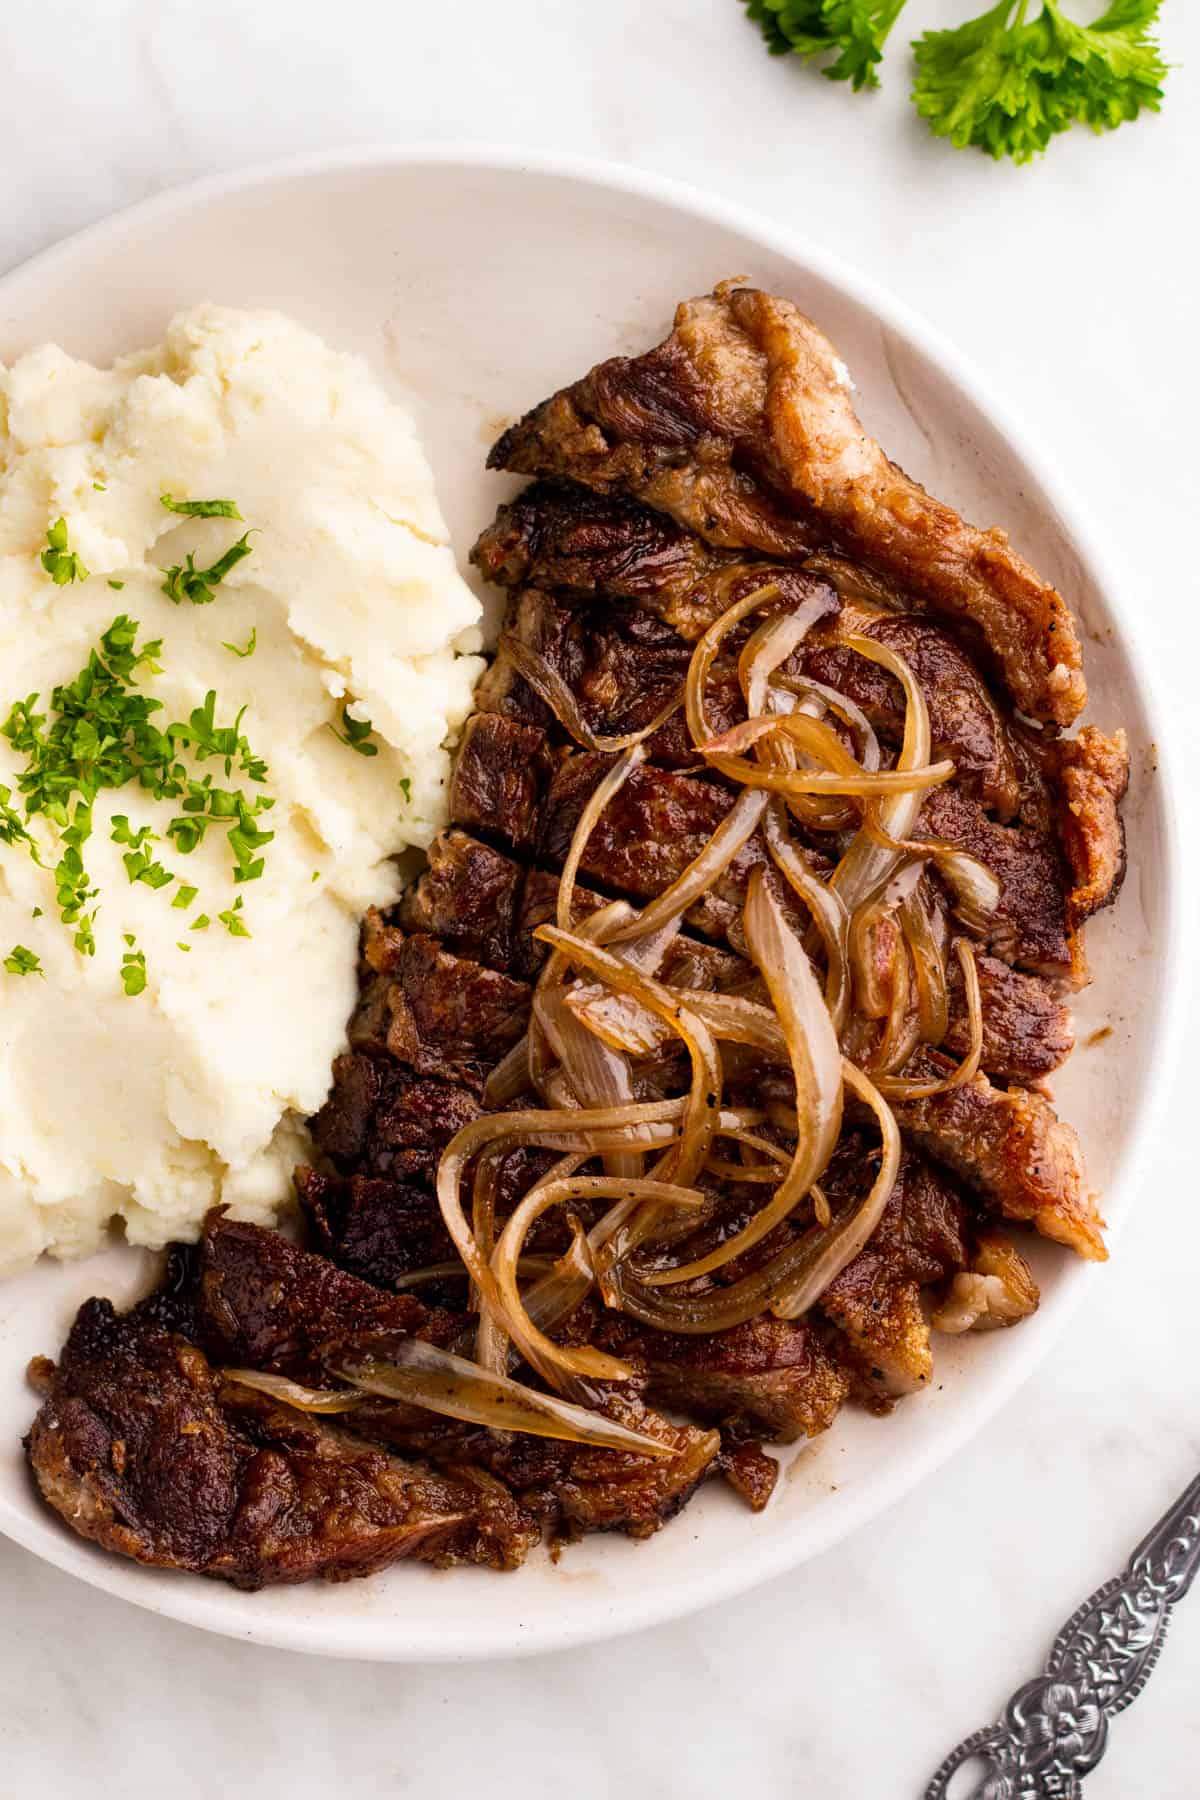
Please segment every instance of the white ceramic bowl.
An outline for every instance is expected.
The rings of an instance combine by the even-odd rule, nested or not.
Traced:
[[[1083,621],[1092,718],[1129,729],[1135,775],[1126,810],[1131,868],[1120,903],[1088,930],[1095,981],[1077,1005],[1080,1048],[1056,1085],[1061,1111],[1080,1128],[1092,1177],[1114,1226],[1126,1215],[1166,1043],[1178,861],[1161,771],[1153,774],[1152,714],[1119,597],[1105,585],[1099,554],[1038,447],[1029,444],[954,351],[897,302],[805,242],[728,204],[628,169],[488,149],[413,149],[326,156],[203,183],[132,209],[43,255],[0,282],[0,358],[48,338],[98,360],[160,339],[170,313],[203,298],[282,309],[368,359],[388,385],[416,393],[444,507],[461,557],[511,484],[483,472],[484,452],[503,424],[604,355],[647,347],[662,335],[676,300],[739,273],[795,299],[834,338],[858,380],[862,414],[895,459],[975,521],[1003,523],[1019,546],[1065,593]],[[104,1589],[169,1616],[236,1637],[325,1654],[392,1660],[503,1656],[575,1645],[680,1615],[797,1565],[875,1515],[961,1446],[1046,1355],[1097,1270],[1038,1246],[1042,1310],[1018,1330],[969,1341],[940,1340],[934,1391],[905,1402],[887,1422],[849,1411],[816,1443],[788,1454],[775,1500],[756,1518],[720,1486],[705,1491],[676,1523],[647,1543],[592,1537],[555,1564],[539,1555],[514,1576],[400,1566],[370,1581],[242,1594],[218,1582],[151,1572],[100,1552],[71,1534],[37,1502],[18,1445],[36,1407],[23,1375],[30,1354],[55,1351],[79,1301],[95,1292],[129,1300],[147,1283],[149,1259],[116,1249],[83,1264],[44,1264],[0,1289],[0,1528],[35,1554]],[[1088,1034],[1105,1023],[1113,1034],[1089,1048]]]

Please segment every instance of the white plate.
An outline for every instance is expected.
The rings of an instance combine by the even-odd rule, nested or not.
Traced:
[[[1126,811],[1131,868],[1119,906],[1093,922],[1087,941],[1097,978],[1077,1007],[1080,1048],[1056,1085],[1062,1112],[1077,1125],[1109,1219],[1118,1226],[1133,1201],[1139,1152],[1164,1060],[1178,879],[1175,835],[1154,754],[1148,693],[1090,535],[1048,472],[1049,455],[1030,445],[953,351],[896,302],[810,245],[728,204],[630,170],[503,151],[446,149],[330,155],[202,184],[137,207],[52,250],[0,282],[0,358],[49,338],[97,360],[159,340],[171,312],[201,299],[282,309],[368,359],[388,384],[416,392],[440,491],[461,557],[510,485],[483,472],[483,455],[503,424],[604,355],[647,347],[664,333],[675,301],[739,273],[795,299],[835,340],[856,376],[864,417],[897,461],[973,519],[1007,526],[1018,546],[1061,587],[1083,621],[1092,718],[1129,729],[1135,775]],[[879,1512],[964,1443],[1047,1354],[1087,1284],[1106,1274],[1039,1246],[1042,1310],[1020,1329],[968,1342],[941,1340],[934,1389],[882,1422],[848,1410],[816,1444],[791,1454],[770,1509],[755,1518],[722,1487],[707,1489],[678,1521],[648,1543],[591,1537],[555,1565],[540,1555],[514,1576],[402,1566],[370,1581],[242,1594],[218,1582],[147,1571],[94,1549],[68,1532],[36,1502],[17,1442],[36,1409],[22,1373],[30,1354],[55,1351],[79,1301],[96,1292],[127,1300],[146,1282],[147,1262],[118,1250],[79,1265],[44,1264],[0,1290],[0,1528],[31,1551],[87,1581],[158,1612],[233,1636],[313,1652],[385,1660],[502,1656],[579,1644],[680,1615],[797,1565]],[[1086,1040],[1102,1024],[1113,1033],[1093,1048]]]

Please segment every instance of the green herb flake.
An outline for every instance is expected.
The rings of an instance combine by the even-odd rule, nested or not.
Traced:
[[[147,980],[145,956],[143,952],[132,949],[122,956],[121,969],[121,977],[126,995],[133,998],[145,991]],[[131,934],[124,934],[124,941],[131,946],[136,942]]]
[[[192,946],[187,942],[183,940],[178,940],[175,946],[180,950],[186,953],[190,953]]]
[[[235,502],[225,499],[199,500],[178,500],[168,493],[160,495],[161,505],[172,513],[193,517],[205,518],[222,517],[242,522],[243,517]]]
[[[207,914],[201,913],[191,922],[190,929],[194,931],[206,929],[210,926],[211,920]]]
[[[412,798],[412,785],[410,777],[400,777],[398,784],[406,805],[410,805]]]
[[[240,658],[247,658],[253,655],[256,648],[257,636],[256,627],[254,627],[244,648],[240,647],[233,642],[223,641],[221,646]]]
[[[225,926],[231,936],[248,938],[252,935],[249,931],[240,915],[242,902],[240,898],[235,903],[234,907],[218,914],[218,918]]]
[[[186,600],[198,605],[211,603],[215,598],[214,589],[241,560],[252,553],[247,532],[207,569],[196,570],[192,552],[188,554],[183,565],[174,565],[162,571],[166,578],[162,586],[162,592],[177,605]]]
[[[359,754],[366,757],[373,757],[378,754],[378,745],[368,741],[374,728],[370,720],[358,720],[351,716],[348,706],[343,706],[341,713],[344,734],[338,731],[334,724],[329,723],[328,728],[339,741]]]
[[[44,973],[38,956],[23,945],[17,944],[3,960],[3,968],[11,974],[23,976],[36,973],[44,978]]]
[[[125,583],[121,580],[113,578],[108,578],[108,586],[115,591],[119,591],[123,590]]]
[[[32,909],[31,918],[35,919],[43,916],[43,910],[40,906],[36,906]]]
[[[181,884],[172,902],[172,907],[176,909],[186,909],[192,904],[198,893],[198,888],[188,884]]]
[[[98,481],[93,481],[92,485],[94,490],[98,492],[106,492],[107,490],[106,484]]]
[[[47,529],[47,547],[41,554],[41,565],[51,577],[55,585],[63,586],[77,581],[84,582],[89,578],[89,572],[76,553],[70,551],[68,545],[68,533],[65,517],[61,517]]]

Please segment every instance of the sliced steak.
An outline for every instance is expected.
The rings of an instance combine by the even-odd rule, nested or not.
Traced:
[[[449,797],[450,822],[498,838],[519,849],[528,849],[537,837],[541,802],[553,768],[544,733],[538,726],[523,725],[494,713],[475,713],[468,722],[457,751]]]
[[[1031,1222],[1042,1235],[1070,1247],[1089,1260],[1106,1260],[1102,1226],[1093,1195],[1086,1188],[1079,1142],[1074,1129],[1059,1119],[1043,1096],[1017,1088],[1004,1091],[979,1075],[960,1087],[926,1099],[896,1102],[893,1111],[902,1130],[934,1161],[946,1167],[1007,1218]],[[921,1051],[904,1072],[924,1080],[947,1074],[953,1064],[936,1053]]]
[[[979,979],[983,1030],[982,1069],[989,1075],[1026,1085],[1039,1082],[1063,1064],[1074,1047],[1075,1037],[1070,1011],[1040,977],[1020,971],[998,959],[976,951],[975,958]],[[945,1048],[958,1056],[965,1056],[971,1046],[962,970],[956,956],[948,964],[950,1008]]]
[[[1125,832],[1119,809],[1129,782],[1129,757],[1125,731],[1119,730],[1110,738],[1092,726],[1084,726],[1074,739],[1058,740],[1054,747],[1054,772],[1057,797],[1056,822],[1073,880],[1067,903],[1071,926],[1076,930],[1096,911],[1113,903],[1119,892],[1126,869]]]
[[[42,1497],[77,1534],[138,1562],[220,1577],[246,1589],[323,1577],[332,1581],[372,1573],[403,1557],[501,1562],[494,1545],[482,1547],[473,1528],[478,1505],[470,1486],[407,1464],[289,1408],[275,1406],[220,1378],[199,1349],[147,1316],[117,1316],[107,1300],[91,1300],[81,1308],[49,1382],[49,1393],[25,1442],[30,1463]]]
[[[903,656],[913,671],[928,705],[934,761],[948,758],[955,763],[959,786],[1005,820],[1012,819],[1019,803],[1020,785],[1017,765],[1004,720],[974,665],[946,630],[915,614],[880,617],[862,624],[861,631]],[[829,641],[803,645],[799,657],[805,672],[857,701],[881,736],[894,745],[902,740],[906,706],[900,684],[888,671],[836,640],[836,626]]]
[[[966,1214],[960,1195],[947,1179],[906,1148],[893,1191],[878,1227],[860,1254],[833,1281],[819,1302],[823,1313],[837,1329],[849,1364],[857,1373],[860,1396],[870,1404],[887,1402],[927,1385],[933,1369],[930,1330],[921,1301],[921,1289],[966,1266],[969,1257]],[[822,1184],[833,1201],[861,1190],[864,1178],[872,1179],[879,1158],[852,1141],[842,1146]]]
[[[1076,987],[1087,977],[1083,953],[1071,921],[1067,901],[1068,884],[1059,847],[1054,835],[1024,826],[1004,826],[989,818],[979,803],[948,784],[931,791],[922,806],[915,835],[945,840],[983,861],[1000,882],[1000,900],[990,928],[990,947],[1006,960]]]
[[[644,356],[611,358],[534,410],[503,436],[491,452],[490,465],[535,475],[567,476],[597,490],[631,496],[669,515],[719,548],[747,547],[792,559],[831,539],[930,610],[981,634],[1017,705],[1031,717],[1066,726],[1078,715],[1087,696],[1075,623],[1061,596],[1013,551],[1003,531],[975,529],[904,474],[865,432],[853,410],[849,377],[833,346],[792,304],[754,289],[725,283],[714,294],[680,304],[671,336]]]
[[[345,1178],[302,1167],[296,1174],[297,1192],[314,1243],[323,1255],[343,1269],[381,1288],[394,1289],[413,1272],[447,1262],[459,1268],[459,1259],[445,1226],[432,1187],[419,1181],[398,1181],[356,1175]],[[423,1296],[444,1291],[424,1287]]]
[[[665,890],[700,852],[733,805],[736,796],[716,784],[670,771],[638,766],[600,816],[584,850],[579,871],[610,890],[646,900]],[[539,856],[550,863],[564,861],[583,807],[614,759],[597,753],[584,753],[560,763],[548,794],[539,845]],[[739,917],[751,869],[765,860],[765,850],[756,836],[708,892],[685,916],[688,924],[706,936],[721,938]]]
[[[457,1328],[453,1318],[427,1307],[411,1293],[394,1295],[335,1266],[324,1257],[299,1248],[274,1231],[230,1218],[219,1207],[210,1211],[194,1255],[196,1340],[214,1363],[275,1373],[310,1385],[323,1386],[330,1347],[370,1330],[446,1343]]]
[[[389,1020],[386,1032],[386,1047],[392,1057],[423,1075],[437,1075],[475,1088],[527,1029],[531,991],[526,983],[440,948],[435,938],[422,934],[408,937],[396,961],[394,979],[378,975],[363,993],[369,1007],[378,988],[384,989]]]
[[[309,1125],[318,1148],[343,1172],[402,1177],[432,1171],[441,1152],[456,1132],[480,1114],[477,1096],[462,1084],[415,1076],[386,1057],[354,1052],[335,1059],[333,1087],[328,1099]]]
[[[411,932],[427,932],[440,939],[447,948],[492,967],[510,970],[516,950],[516,932],[524,875],[520,865],[497,850],[462,831],[450,830],[440,833],[428,850],[428,866],[402,899],[398,921]]]
[[[807,1323],[762,1317],[703,1338],[627,1326],[628,1321],[616,1320],[611,1334],[602,1331],[597,1339],[646,1366],[649,1397],[669,1409],[732,1429],[735,1434],[765,1436],[780,1442],[815,1436],[830,1426],[849,1390],[849,1381]]]

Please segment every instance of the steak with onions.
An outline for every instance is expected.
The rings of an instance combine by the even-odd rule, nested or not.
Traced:
[[[1067,996],[1088,977],[1080,929],[1120,891],[1128,752],[1123,732],[1064,734],[1086,699],[1078,634],[1067,604],[996,531],[973,528],[893,465],[857,422],[848,374],[826,339],[787,302],[732,283],[679,307],[671,335],[643,356],[613,358],[526,414],[493,448],[489,466],[537,477],[482,531],[471,560],[508,600],[499,641],[456,751],[444,827],[399,905],[364,920],[357,1004],[296,1185],[306,1245],[214,1210],[197,1245],[174,1250],[159,1290],[122,1318],[101,1300],[83,1306],[57,1365],[38,1366],[45,1399],[27,1443],[41,1493],[75,1529],[120,1553],[249,1585],[370,1572],[401,1556],[515,1568],[543,1534],[653,1533],[718,1473],[756,1511],[768,1501],[777,1467],[762,1447],[824,1432],[847,1401],[881,1412],[933,1382],[935,1334],[1012,1325],[1037,1307],[1037,1283],[999,1216],[1096,1260],[1107,1253],[1075,1132],[1053,1112],[1047,1082],[1074,1044]],[[566,878],[570,927],[633,922],[701,857],[751,779],[778,783],[770,819],[796,855],[790,864],[759,827],[646,954],[652,993],[552,954],[539,928],[555,922]],[[819,1071],[805,1075],[777,993],[788,983],[754,935],[757,906],[813,987],[805,1054],[825,1037],[833,1151],[817,1183],[745,1236],[801,1146]],[[757,769],[718,760],[683,698],[704,634],[714,647],[700,712],[715,735],[743,725],[750,702],[817,721],[768,727]],[[543,1338],[523,1338],[499,1286],[513,1213],[539,1182],[583,1177],[521,1237],[520,1304],[549,1291]],[[561,1162],[562,1132],[585,1132],[599,1092],[607,1105],[669,1099],[677,1137],[584,1143]],[[487,1114],[551,1110],[558,1127],[521,1125],[463,1170],[458,1218],[446,1147]],[[388,1359],[441,1377],[400,1400],[345,1387]],[[843,897],[868,846],[871,884],[851,897],[844,934],[814,924],[814,882]],[[511,1377],[543,1416],[513,1430],[493,1391]],[[900,828],[887,824],[915,761],[928,763]],[[579,824],[608,776],[620,780],[583,841]],[[837,957],[844,960],[845,1024],[834,993]],[[638,1194],[642,1170],[677,1187]],[[708,1150],[681,1174],[690,1136]],[[558,1437],[540,1435],[552,1399]],[[468,1269],[455,1238],[485,1258]]]

